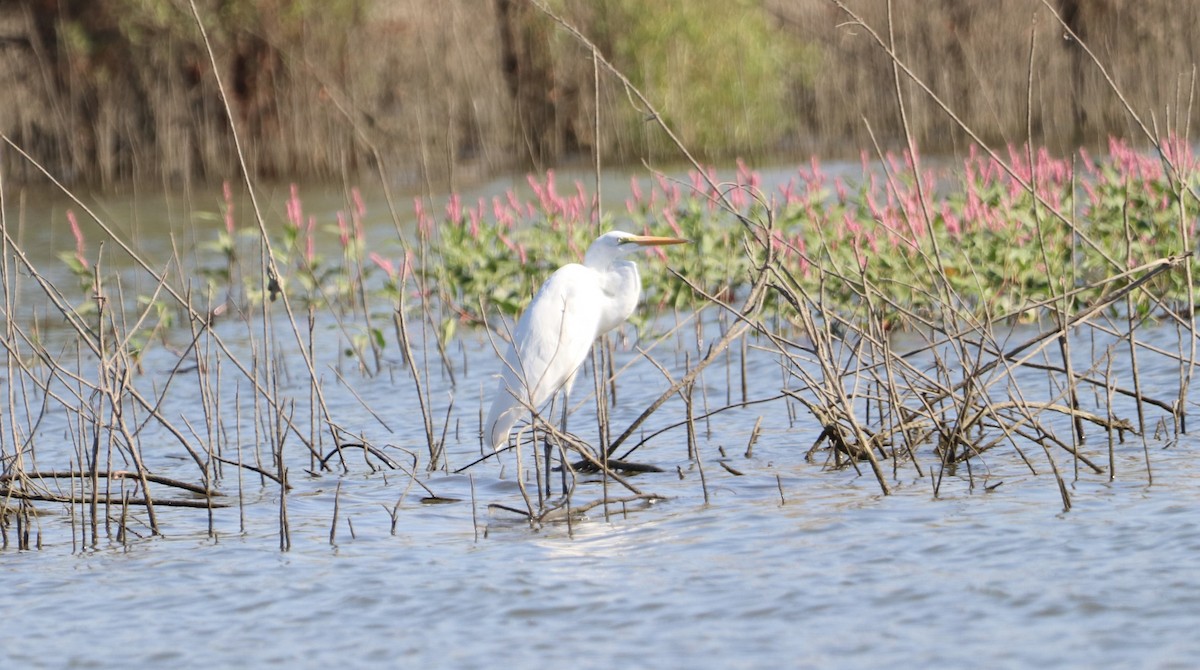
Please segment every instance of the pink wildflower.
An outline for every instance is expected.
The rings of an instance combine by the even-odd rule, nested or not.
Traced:
[[[478,208],[469,210],[470,220],[469,234],[473,240],[478,239],[480,232],[480,222],[482,214],[482,199]]]
[[[673,233],[678,237],[684,237],[683,233],[675,217],[673,210],[669,207],[662,210],[663,217],[667,222]]]
[[[366,213],[366,207],[358,187],[351,187],[351,195],[355,213],[359,217],[363,217]]]
[[[337,223],[339,234],[339,242],[342,248],[346,249],[349,245],[350,240],[349,227],[344,213],[340,211],[337,214]]]
[[[509,206],[518,217],[522,209],[522,205],[517,196],[515,190],[510,188],[506,192],[506,194]]]
[[[390,279],[394,281],[398,274],[398,272],[394,264],[390,259],[386,259],[376,252],[369,252],[368,257],[372,262],[386,273]]]
[[[961,233],[960,220],[952,211],[948,202],[943,201],[942,206],[942,216],[945,227],[947,231],[952,237],[957,238]]]
[[[67,210],[67,218],[69,223],[76,243],[75,258],[84,269],[91,267],[85,255],[86,248],[82,232],[75,215],[72,210]]]
[[[230,182],[227,180],[223,182],[223,192],[225,207],[224,221],[227,234],[232,236],[235,230],[234,209],[232,190]]]
[[[834,182],[839,204],[845,204],[848,199],[848,189],[843,179],[840,176],[835,178]]]
[[[288,219],[297,230],[303,226],[303,218],[301,202],[298,195],[298,185],[293,182],[290,186],[290,196],[286,206]]]

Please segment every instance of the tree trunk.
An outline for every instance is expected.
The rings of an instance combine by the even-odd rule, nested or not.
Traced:
[[[518,123],[529,161],[539,167],[547,162],[552,162],[564,149],[558,128],[565,125],[559,123],[558,94],[550,42],[553,26],[551,22],[526,0],[495,0],[501,46],[501,68],[510,96],[515,104]]]

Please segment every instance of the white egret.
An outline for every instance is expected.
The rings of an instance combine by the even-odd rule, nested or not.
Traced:
[[[514,424],[529,408],[538,409],[560,389],[568,396],[577,371],[586,358],[594,341],[626,320],[636,308],[641,293],[641,281],[636,265],[622,258],[639,248],[686,243],[686,239],[635,235],[614,230],[597,238],[587,250],[583,264],[568,264],[556,270],[542,286],[517,323],[510,346],[504,357],[502,373],[484,429],[490,444],[497,451],[504,447]]]

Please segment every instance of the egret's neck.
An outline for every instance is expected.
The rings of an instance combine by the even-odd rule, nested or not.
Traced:
[[[597,247],[599,246],[594,245],[587,250],[584,259],[583,264],[587,267],[600,272],[606,272],[619,258],[614,249]]]
[[[636,264],[630,261],[619,261],[608,264],[607,270],[598,271],[606,304],[602,310],[598,331],[598,335],[613,329],[628,319],[635,309],[640,298],[641,282]]]

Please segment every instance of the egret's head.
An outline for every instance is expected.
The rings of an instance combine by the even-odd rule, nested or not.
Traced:
[[[621,231],[610,231],[596,239],[590,246],[586,254],[585,264],[591,267],[602,267],[606,266],[618,258],[636,250],[640,248],[688,243],[690,241],[680,238],[637,235]]]

